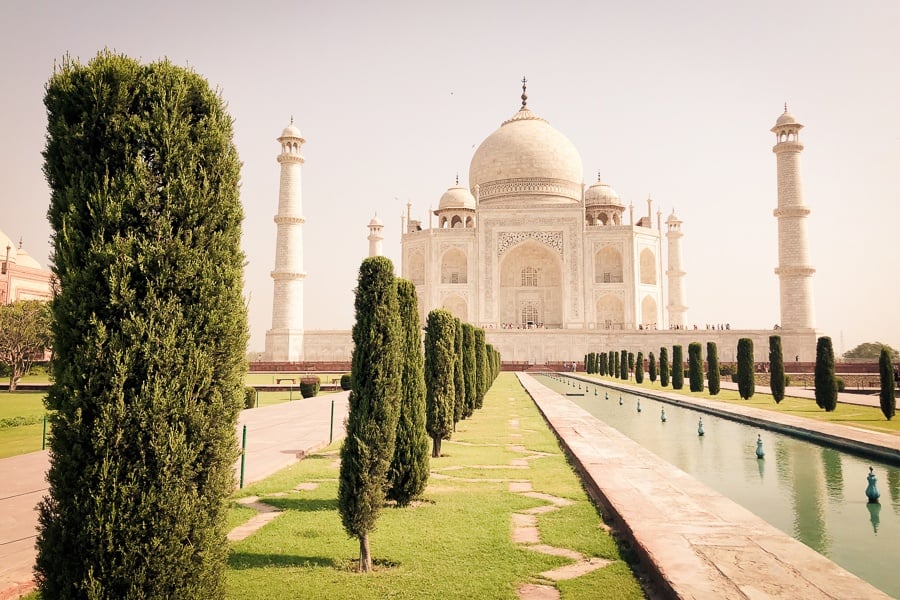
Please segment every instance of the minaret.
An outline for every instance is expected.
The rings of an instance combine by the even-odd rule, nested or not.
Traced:
[[[291,118],[291,123],[277,140],[281,143],[281,152],[276,159],[281,166],[278,211],[274,219],[277,226],[275,267],[271,274],[274,284],[272,327],[266,334],[266,360],[277,362],[297,362],[303,359],[303,281],[305,274],[303,267],[302,225],[305,221],[302,211],[301,169],[304,159],[300,152],[304,139]]]
[[[369,243],[369,257],[379,256],[383,255],[382,245],[383,237],[382,233],[383,223],[378,219],[377,212],[368,225],[370,233],[368,237]]]
[[[775,271],[779,278],[780,288],[780,299],[781,327],[787,330],[814,329],[814,312],[812,298],[812,275],[816,270],[810,265],[806,223],[810,210],[803,204],[802,183],[800,172],[800,154],[804,148],[797,137],[802,126],[789,112],[785,103],[785,111],[777,120],[771,131],[776,134],[776,144],[772,147],[777,159],[777,187],[778,203],[774,213],[778,223],[778,266]]]
[[[685,304],[683,278],[687,274],[682,269],[681,239],[683,235],[680,229],[682,222],[676,215],[674,209],[666,221],[668,229],[666,236],[668,240],[668,263],[669,267],[667,271],[669,299],[668,310],[670,327],[684,327],[684,314],[688,308]]]

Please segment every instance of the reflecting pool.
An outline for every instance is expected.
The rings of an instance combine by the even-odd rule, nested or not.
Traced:
[[[659,456],[890,595],[900,598],[900,469],[795,438],[594,384],[580,382],[570,385],[555,377],[536,376],[541,383],[562,394],[585,394],[568,397],[573,402]],[[874,468],[881,504],[869,504],[865,493],[870,465]],[[764,459],[756,459],[757,437],[761,436]],[[701,417],[704,435],[697,435]]]

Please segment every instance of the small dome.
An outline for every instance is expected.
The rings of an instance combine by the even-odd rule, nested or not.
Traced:
[[[779,116],[776,122],[777,126],[793,124],[797,124],[797,120],[792,114],[788,112],[784,112],[783,114]]]
[[[461,209],[475,210],[476,206],[475,200],[469,190],[459,185],[452,186],[441,196],[439,204],[438,210]]]
[[[674,207],[672,211],[672,212],[666,220],[665,222],[668,224],[681,224],[682,222],[678,217],[675,212]]]
[[[37,269],[42,269],[41,265],[22,248],[21,247],[16,250],[16,264],[21,267],[27,267]],[[5,247],[3,251],[5,257]]]
[[[371,220],[369,223],[368,227],[372,228],[373,227],[382,227],[383,225],[382,221],[378,218],[376,214]]]
[[[622,203],[616,191],[607,184],[598,179],[598,181],[592,185],[585,191],[584,202],[586,206],[605,205],[613,205],[622,206]]]
[[[290,125],[284,129],[280,137],[283,138],[289,137],[303,139],[301,131],[294,125],[292,117]]]

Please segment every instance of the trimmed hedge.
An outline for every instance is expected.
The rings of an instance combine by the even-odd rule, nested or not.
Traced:
[[[320,390],[320,382],[318,377],[305,377],[301,379],[299,386],[300,391],[303,398],[316,397]]]

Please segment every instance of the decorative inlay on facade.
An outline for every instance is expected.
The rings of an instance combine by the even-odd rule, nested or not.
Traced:
[[[518,179],[509,179],[485,183],[479,187],[479,201],[485,201],[495,197],[517,194],[540,194],[560,196],[577,200],[581,198],[582,186],[569,181],[546,178],[522,178]]]
[[[562,257],[564,253],[563,246],[563,235],[562,231],[522,231],[518,232],[498,232],[497,251],[498,257],[503,255],[509,249],[519,243],[526,240],[532,239],[554,249]]]

